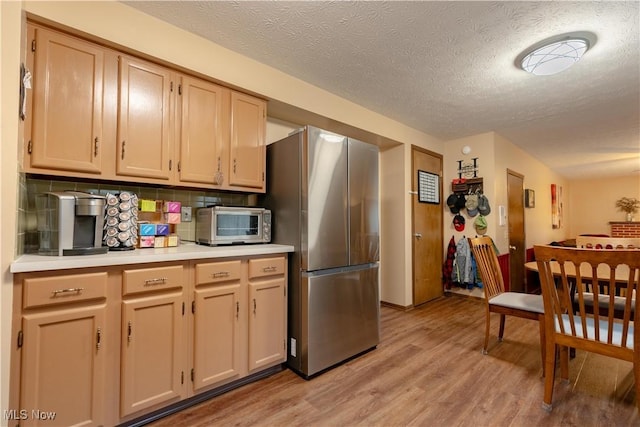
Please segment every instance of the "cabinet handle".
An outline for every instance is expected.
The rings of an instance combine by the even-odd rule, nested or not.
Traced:
[[[99,142],[99,138],[97,137],[95,137],[94,142],[94,157],[97,157],[98,153]]]
[[[180,172],[181,172],[181,163],[179,160],[177,166],[177,171]]]
[[[125,155],[125,145],[126,141],[123,140],[122,142],[121,153],[121,159],[124,159]]]
[[[158,278],[148,279],[144,281],[145,286],[160,285],[165,284],[168,279],[169,278],[164,277],[162,278]]]
[[[237,161],[234,157],[233,166],[233,171],[235,175],[236,172],[236,167]]]
[[[256,313],[256,300],[254,297],[253,302],[253,312],[255,316]]]
[[[236,317],[238,320],[239,316],[239,302],[236,302]]]
[[[223,272],[218,272],[212,273],[212,278],[216,278],[229,277],[230,273],[225,271],[221,271]]]
[[[71,293],[77,293],[79,294],[85,288],[68,288],[66,289],[60,289],[52,291],[52,293],[54,297],[58,295],[58,294]]]
[[[220,172],[221,170],[221,158],[222,157],[218,156],[217,163],[217,171]]]
[[[97,328],[96,341],[96,349],[99,350],[101,346],[101,328],[99,327]]]
[[[173,170],[172,169],[172,161],[170,158],[169,163],[169,171]]]
[[[278,267],[274,266],[263,267],[263,272],[274,272],[278,269],[276,268]]]
[[[128,323],[127,334],[127,342],[131,342],[132,329],[132,325],[130,320]]]

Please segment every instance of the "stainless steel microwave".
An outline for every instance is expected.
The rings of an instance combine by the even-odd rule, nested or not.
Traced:
[[[271,211],[263,208],[243,207],[214,206],[198,209],[196,220],[196,243],[210,245],[224,245],[254,243],[267,243],[271,241]]]

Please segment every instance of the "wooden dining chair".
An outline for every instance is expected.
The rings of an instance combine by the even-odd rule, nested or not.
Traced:
[[[545,348],[544,343],[544,309],[541,295],[537,295],[505,291],[503,279],[492,239],[486,236],[467,239],[476,262],[483,285],[485,299],[486,317],[484,346],[482,350],[483,354],[487,354],[489,340],[491,313],[498,313],[500,317],[498,340],[502,342],[505,326],[505,319],[507,315],[528,319],[537,320],[539,324],[542,366],[544,375]]]
[[[640,347],[640,332],[636,333],[634,326],[639,319],[638,300],[631,297],[638,288],[638,279],[640,275],[640,253],[636,250],[596,250],[542,246],[533,246],[541,283],[545,314],[545,342],[546,352],[545,367],[546,373],[544,391],[543,408],[551,412],[556,360],[556,347],[560,349],[560,378],[568,381],[568,366],[567,347],[576,348],[632,362],[635,380],[636,402],[637,406],[640,398],[640,352],[634,350]],[[609,302],[605,315],[597,310],[591,313],[586,309],[585,298],[586,290],[592,281],[609,282],[609,295],[592,294],[596,304],[599,298],[607,298]],[[622,318],[615,318],[614,296],[616,286],[624,286],[627,290]],[[570,293],[575,292],[578,307],[574,314]]]
[[[608,250],[631,249],[636,249],[640,250],[640,238],[623,238],[605,237],[577,236],[575,245],[579,248]],[[588,288],[584,295],[585,299],[585,304],[587,311],[592,312],[594,305],[593,293],[608,294],[608,287],[607,283],[599,283],[598,286],[592,286]],[[615,291],[615,297],[613,302],[615,308],[614,317],[621,317],[624,307],[626,289],[618,284]],[[605,314],[608,308],[609,302],[608,298],[601,298],[597,301],[601,316]],[[577,311],[577,301],[574,300],[575,311]]]

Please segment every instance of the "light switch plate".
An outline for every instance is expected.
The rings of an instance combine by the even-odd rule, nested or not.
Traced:
[[[191,222],[192,220],[192,207],[188,206],[182,206],[181,209],[181,222]]]

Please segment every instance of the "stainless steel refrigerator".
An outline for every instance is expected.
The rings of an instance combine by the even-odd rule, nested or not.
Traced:
[[[378,150],[376,146],[313,127],[307,126],[287,137],[269,145],[267,149],[267,193],[264,204],[273,211],[272,240],[276,243],[292,245],[296,248],[289,261],[288,312],[288,366],[303,376],[308,378],[352,357],[374,348],[379,342],[379,300],[378,277],[379,244],[378,159]]]

